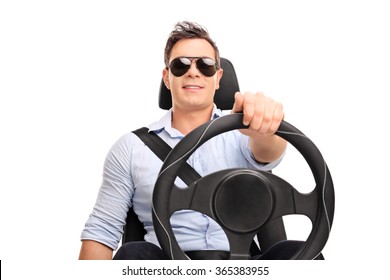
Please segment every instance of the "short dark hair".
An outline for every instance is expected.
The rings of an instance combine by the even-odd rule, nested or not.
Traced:
[[[206,28],[196,23],[187,21],[181,21],[183,22],[178,22],[175,26],[173,30],[170,34],[167,40],[164,53],[164,62],[167,68],[168,66],[170,57],[173,47],[179,40],[183,39],[187,39],[198,38],[207,40],[211,45],[214,49],[215,53],[215,58],[218,65],[220,65],[220,57],[218,48],[215,43],[211,38]]]

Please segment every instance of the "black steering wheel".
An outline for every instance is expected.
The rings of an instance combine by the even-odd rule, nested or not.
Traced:
[[[327,242],[333,221],[334,209],[334,191],[333,184],[329,170],[320,152],[310,139],[293,126],[286,122],[282,122],[276,134],[288,141],[302,154],[311,169],[316,185],[312,192],[305,194],[299,192],[289,183],[272,173],[250,169],[228,169],[219,171],[200,178],[185,188],[178,188],[174,184],[179,169],[197,148],[212,137],[231,130],[247,128],[242,124],[242,114],[230,114],[210,121],[195,129],[180,141],[169,154],[164,162],[157,179],[153,194],[152,211],[154,227],[160,244],[164,252],[172,259],[190,259],[179,246],[172,229],[169,219],[175,211],[183,209],[191,209],[205,214],[214,219],[222,228],[225,232],[230,245],[230,259],[248,259],[250,245],[254,237],[261,227],[276,218],[290,214],[302,214],[308,217],[312,223],[312,229],[308,237],[301,247],[291,259],[313,259],[318,256]]]

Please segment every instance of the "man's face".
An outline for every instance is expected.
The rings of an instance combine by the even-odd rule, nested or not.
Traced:
[[[212,107],[214,95],[219,86],[219,82],[222,75],[222,69],[218,69],[214,75],[210,77],[205,76],[197,69],[195,60],[193,60],[190,69],[183,75],[179,77],[174,76],[169,69],[164,69],[163,72],[164,84],[171,90],[172,96],[172,100],[173,110],[177,109],[190,111],[195,110],[204,109]],[[178,57],[208,57],[215,60],[215,52],[212,46],[204,39],[182,39],[175,44],[172,50],[169,62]]]

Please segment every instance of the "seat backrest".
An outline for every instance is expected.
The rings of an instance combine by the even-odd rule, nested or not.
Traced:
[[[237,91],[239,91],[239,86],[236,73],[232,63],[227,58],[221,58],[221,67],[224,71],[220,83],[220,87],[216,92],[214,98],[214,102],[219,109],[224,110],[228,110],[232,109],[234,102],[234,96]],[[262,227],[257,235],[259,244],[262,251],[266,250],[276,243],[287,238],[282,218],[278,218],[268,223]],[[139,221],[137,216],[132,208],[130,208],[127,216],[126,223],[122,237],[122,243],[133,241],[139,241],[144,240],[145,231],[142,223]],[[172,99],[170,89],[169,91],[161,79],[159,95],[159,107],[162,109],[167,110],[172,107]]]
[[[223,75],[220,81],[220,87],[216,92],[214,98],[214,102],[219,109],[224,110],[228,110],[232,109],[234,102],[234,94],[239,90],[239,86],[238,81],[235,70],[232,63],[226,58],[221,58],[220,64],[222,69],[224,70]],[[161,109],[168,110],[172,107],[172,99],[170,90],[167,88],[162,80],[160,84],[159,99],[159,106]]]
[[[122,237],[122,244],[132,241],[143,241],[145,236],[146,232],[142,223],[138,218],[138,217],[134,211],[133,208],[130,208],[127,214],[126,223]]]

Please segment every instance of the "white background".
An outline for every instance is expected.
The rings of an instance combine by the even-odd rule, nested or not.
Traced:
[[[69,276],[94,275],[90,265],[83,265],[76,261],[80,246],[79,235],[95,201],[101,178],[102,165],[108,149],[124,133],[148,124],[165,113],[158,108],[157,95],[163,66],[163,50],[167,36],[177,21],[190,20],[205,25],[220,48],[221,56],[229,58],[235,66],[242,91],[261,91],[283,103],[286,113],[286,120],[297,127],[316,143],[328,164],[333,177],[336,193],[336,213],[332,231],[324,252],[327,262],[320,267],[307,263],[307,268],[286,265],[300,277],[318,273],[326,279],[334,275],[367,276],[387,274],[389,224],[387,215],[389,211],[387,173],[389,151],[387,138],[390,65],[390,10],[385,1],[89,1],[2,1],[0,5],[0,219],[0,256],[3,274],[9,279],[55,275],[55,279]],[[290,148],[282,165],[275,171],[303,192],[311,189],[314,180],[299,156]],[[306,219],[286,220],[289,238],[305,238],[309,229]],[[95,277],[119,274],[120,270],[105,262]],[[274,273],[295,275],[277,268],[280,264],[273,263]]]

